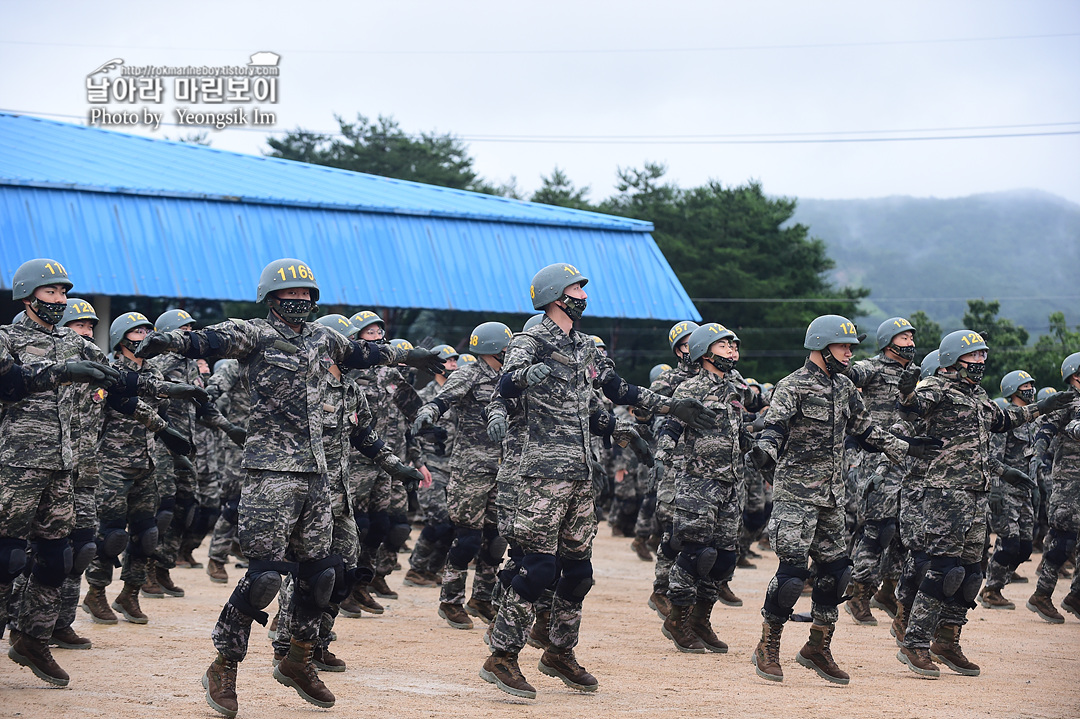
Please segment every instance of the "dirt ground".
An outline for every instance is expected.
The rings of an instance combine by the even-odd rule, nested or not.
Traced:
[[[1008,586],[1004,593],[1019,605],[1016,611],[973,610],[963,641],[968,656],[983,666],[980,678],[961,677],[944,670],[940,680],[920,679],[895,660],[896,648],[884,620],[876,627],[855,626],[843,610],[833,648],[839,664],[853,676],[847,688],[828,684],[792,659],[805,640],[808,624],[789,623],[782,643],[785,682],[777,684],[758,679],[748,659],[761,630],[760,605],[776,563],[771,553],[752,570],[738,570],[731,586],[745,602],[742,608],[717,607],[713,625],[732,650],[727,654],[682,655],[661,635],[659,618],[646,607],[653,567],[630,552],[628,539],[614,539],[602,525],[595,558],[597,584],[587,599],[578,659],[601,681],[597,694],[580,694],[535,670],[540,651],[526,646],[520,657],[524,673],[539,691],[536,701],[514,699],[481,680],[477,673],[487,653],[481,630],[455,631],[437,617],[438,591],[401,586],[402,571],[389,578],[400,594],[381,616],[338,620],[334,651],[348,663],[348,672],[322,674],[338,701],[332,710],[317,709],[272,679],[272,651],[264,629],[253,624],[251,651],[238,672],[239,717],[377,716],[382,717],[678,717],[887,717],[924,719],[974,717],[1080,717],[1080,622],[1069,614],[1065,625],[1049,625],[1022,606],[1033,584]],[[52,688],[9,660],[0,660],[0,716],[41,717],[217,717],[205,703],[200,678],[215,654],[208,634],[232,586],[212,584],[202,569],[179,569],[174,575],[187,597],[141,600],[150,624],[94,625],[80,610],[75,630],[93,640],[92,651],[53,650],[72,678],[69,688]],[[1032,578],[1035,565],[1026,563],[1020,572]],[[1056,605],[1068,589],[1059,581]],[[807,611],[809,599],[803,598],[795,611]],[[229,566],[233,583],[243,571]],[[205,547],[195,554],[205,561]]]

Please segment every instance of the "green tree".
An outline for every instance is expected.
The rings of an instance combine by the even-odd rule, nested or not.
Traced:
[[[942,327],[934,321],[921,309],[909,315],[908,320],[916,330],[916,344],[919,350],[918,355],[920,361],[930,352],[938,348],[942,335]]]
[[[965,328],[971,329],[981,334],[989,348],[984,379],[981,384],[992,396],[998,392],[1001,377],[1008,372],[1020,368],[1015,365],[1024,358],[1026,352],[1024,348],[1029,338],[1027,330],[1006,318],[999,318],[1000,302],[977,299],[970,299],[963,320]]]
[[[534,192],[530,200],[539,203],[583,210],[596,210],[586,199],[590,189],[588,185],[580,188],[575,187],[563,170],[556,165],[550,176],[541,176],[542,186]]]
[[[1061,363],[1069,355],[1080,351],[1080,325],[1070,331],[1063,312],[1054,312],[1049,317],[1050,333],[1041,336],[1037,342],[1022,355],[1017,368],[1024,369],[1034,376],[1038,388],[1051,386],[1059,390],[1066,389],[1060,374]]]

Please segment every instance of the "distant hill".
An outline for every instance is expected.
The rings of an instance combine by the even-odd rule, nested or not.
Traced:
[[[1022,190],[950,199],[895,197],[879,199],[830,200],[800,199],[793,220],[810,227],[810,235],[824,240],[837,266],[832,275],[836,284],[870,287],[868,327],[891,315],[905,315],[922,308],[947,331],[959,327],[968,298],[1001,299],[1003,315],[1026,327],[1034,338],[1047,331],[1049,312],[1063,310],[1070,325],[1080,324],[1080,205],[1041,191]],[[1049,301],[1006,298],[1057,297]],[[961,298],[942,302],[929,298]]]

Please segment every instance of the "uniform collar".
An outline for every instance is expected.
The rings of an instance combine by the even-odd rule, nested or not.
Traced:
[[[32,329],[43,333],[55,335],[59,333],[59,327],[54,325],[51,330],[49,330],[31,318],[26,314],[17,324],[25,328]]]
[[[301,323],[301,329],[299,333],[295,331],[271,309],[267,319],[270,325],[284,337],[290,339],[299,336],[309,336],[313,333],[309,322],[305,321]]]
[[[825,371],[816,364],[808,357],[805,362],[804,367],[807,370],[820,376],[826,380],[831,382],[834,378],[834,376]]]

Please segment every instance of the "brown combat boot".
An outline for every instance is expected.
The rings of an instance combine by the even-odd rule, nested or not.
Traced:
[[[961,626],[953,624],[943,624],[938,629],[929,649],[930,656],[935,661],[943,663],[956,673],[967,676],[978,676],[980,672],[980,667],[966,658],[960,645]]]
[[[940,676],[940,669],[933,663],[928,649],[924,647],[920,647],[911,649],[905,646],[901,646],[897,654],[897,659],[902,663],[908,666],[912,671],[921,676],[929,678],[936,678]]]
[[[63,627],[55,627],[49,642],[50,645],[66,649],[81,650],[88,650],[92,648],[92,640],[79,636],[70,625]]]
[[[667,596],[654,591],[649,597],[648,604],[649,608],[653,609],[662,620],[667,618],[671,609],[671,603]]]
[[[708,651],[716,653],[728,653],[728,645],[717,637],[711,625],[711,615],[714,605],[703,602],[695,604],[689,616],[688,627],[691,632],[698,637]]]
[[[379,598],[398,599],[398,593],[391,589],[388,584],[384,575],[376,575],[369,586]]]
[[[181,568],[202,568],[204,565],[193,557],[193,549],[189,548],[181,548],[176,559],[176,567]]]
[[[158,566],[156,570],[157,582],[165,594],[175,597],[181,597],[185,596],[184,590],[174,583],[170,575],[170,570],[166,568]]]
[[[312,662],[319,671],[342,672],[346,671],[347,667],[345,662],[330,651],[329,648],[314,648],[312,655]]]
[[[650,549],[647,543],[647,539],[642,537],[636,537],[631,544],[631,548],[642,561],[651,562],[655,560]]]
[[[164,598],[165,592],[159,583],[156,576],[156,565],[152,563],[147,568],[147,578],[141,588],[141,592],[144,597],[151,598]]]
[[[1003,597],[999,589],[988,587],[984,587],[979,596],[979,600],[982,605],[989,609],[996,609],[1015,610],[1015,604]]]
[[[821,677],[831,682],[843,685],[849,684],[849,674],[840,669],[831,655],[831,641],[835,628],[831,625],[827,626],[815,623],[811,626],[809,639],[796,656],[798,663],[813,670]]]
[[[226,660],[219,652],[217,657],[206,670],[202,679],[202,683],[206,692],[205,697],[208,704],[217,712],[230,719],[236,716],[238,708],[236,689],[237,662]]]
[[[546,610],[538,610],[536,614],[534,623],[526,640],[529,645],[535,648],[546,650],[550,645],[549,633],[550,611]]]
[[[1060,607],[1073,614],[1080,620],[1080,592],[1071,591],[1063,600]]]
[[[12,643],[8,653],[9,658],[18,664],[25,666],[31,669],[34,674],[44,681],[57,686],[67,686],[69,682],[69,675],[56,663],[46,642],[29,636],[20,632],[12,631]]]
[[[1020,574],[1014,570],[1011,574],[1008,583],[1013,584],[1025,584],[1029,582],[1028,578]]]
[[[693,607],[673,604],[670,612],[662,627],[663,635],[674,642],[679,651],[686,653],[705,653],[705,644],[689,628],[689,618]]]
[[[1050,623],[1059,624],[1064,623],[1064,618],[1057,610],[1052,603],[1052,599],[1049,595],[1042,594],[1037,591],[1027,600],[1026,606],[1028,609],[1038,614],[1041,618]]]
[[[491,623],[494,619],[496,614],[496,610],[490,600],[483,600],[473,597],[465,604],[465,609],[468,614],[481,619],[486,623]]]
[[[496,650],[486,660],[479,673],[481,678],[488,682],[496,685],[500,690],[515,696],[535,700],[536,694],[534,687],[525,680],[519,667],[517,654],[504,651]]]
[[[132,583],[125,583],[124,588],[112,604],[112,608],[118,612],[129,622],[137,624],[148,624],[148,617],[143,613],[139,604],[139,585]]]
[[[898,647],[903,647],[906,630],[907,619],[909,608],[902,603],[898,601],[896,614],[894,617],[890,629],[890,634],[894,637]]]
[[[764,620],[762,627],[762,636],[752,656],[752,662],[755,666],[758,676],[771,681],[783,682],[783,674],[779,658],[780,642],[784,624],[780,623],[774,624]]]
[[[538,668],[543,674],[561,679],[570,688],[585,692],[592,692],[598,690],[598,681],[577,662],[572,649],[562,650],[550,645],[545,651],[538,664]]]
[[[406,586],[421,587],[437,587],[438,583],[434,579],[415,569],[410,568],[404,576],[403,582]]]
[[[881,585],[871,598],[869,603],[872,608],[877,608],[883,611],[891,618],[895,617],[897,610],[897,601],[895,596],[896,580],[888,577],[883,580]]]
[[[108,601],[105,595],[105,591],[104,587],[97,587],[90,585],[87,593],[81,605],[84,611],[90,614],[93,622],[101,624],[114,625],[118,623],[118,619],[114,612],[110,609]]]
[[[736,566],[737,568],[750,569],[756,569],[757,565],[752,562],[748,554],[740,554],[737,559]]]
[[[370,614],[384,614],[384,607],[373,598],[365,585],[357,584],[347,599],[339,605],[340,613],[344,616],[350,618],[360,617],[362,612],[366,612]]]
[[[719,583],[718,594],[718,600],[722,603],[728,606],[737,607],[743,606],[743,600],[734,594],[727,581]]]
[[[212,582],[217,583],[228,583],[229,580],[225,564],[212,558],[208,560],[206,572]]]
[[[294,688],[301,697],[310,703],[323,708],[334,707],[335,697],[321,680],[312,661],[313,643],[300,641],[293,639],[287,654],[274,669],[273,676],[281,684]]]
[[[844,607],[856,624],[870,626],[877,626],[878,622],[871,612],[869,598],[874,589],[870,586],[860,582],[853,582],[851,586],[852,597],[844,603]]]
[[[454,604],[445,602],[441,602],[438,611],[438,615],[445,620],[452,628],[464,630],[469,630],[473,628],[473,623],[468,614],[460,604]]]

